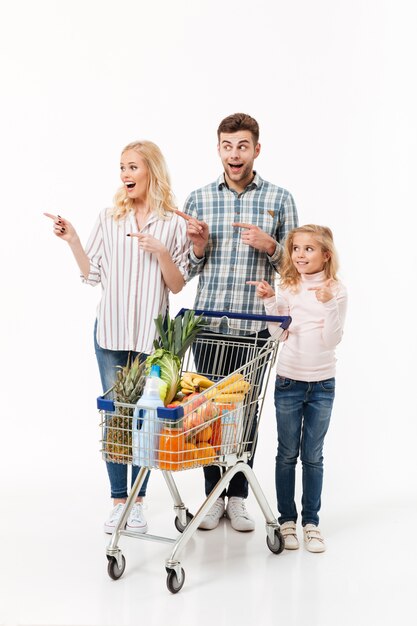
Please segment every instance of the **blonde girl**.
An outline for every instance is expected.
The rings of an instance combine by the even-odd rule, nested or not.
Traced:
[[[346,289],[337,277],[338,263],[332,232],[328,227],[310,224],[293,229],[286,237],[277,294],[266,281],[248,281],[256,286],[257,296],[263,300],[267,315],[291,315],[293,321],[283,337],[284,342],[278,357],[275,391],[275,400],[278,440],[275,473],[279,520],[286,549],[297,549],[299,545],[296,527],[298,515],[295,499],[295,475],[297,460],[300,455],[302,467],[301,521],[306,549],[312,552],[322,552],[327,548],[319,527],[319,516],[323,479],[323,444],[330,420],[335,393],[335,348],[342,338],[347,302]]]

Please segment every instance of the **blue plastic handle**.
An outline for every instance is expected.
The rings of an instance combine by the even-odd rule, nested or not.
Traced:
[[[182,406],[178,404],[178,406],[170,408],[166,407],[157,407],[157,414],[158,418],[167,420],[176,421],[180,419],[184,416],[184,411]]]
[[[183,407],[180,405],[171,408],[163,407],[157,407],[157,413],[158,417],[166,420],[177,421],[182,418],[184,414]],[[106,412],[115,412],[115,406],[113,400],[104,398],[102,395],[97,398],[97,408]]]
[[[262,321],[266,322],[279,323],[284,330],[288,328],[292,320],[291,316],[274,316],[251,314],[228,312],[222,312],[206,310],[194,310],[195,315],[202,315],[206,317],[215,317],[220,318],[225,317],[231,319],[237,319],[249,321]],[[182,308],[178,313],[176,317],[185,314],[183,313],[189,309]]]
[[[103,410],[107,412],[114,412],[115,410],[114,400],[104,398],[103,396],[99,396],[97,399],[97,407],[99,410]]]

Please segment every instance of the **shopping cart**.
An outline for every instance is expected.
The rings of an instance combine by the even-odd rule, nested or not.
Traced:
[[[103,460],[141,466],[121,516],[106,550],[109,577],[117,581],[125,570],[126,561],[118,544],[121,536],[173,544],[170,554],[166,560],[167,586],[172,593],[177,593],[184,585],[185,573],[178,558],[206,514],[235,474],[243,472],[265,517],[267,546],[274,554],[280,554],[284,546],[278,523],[248,462],[254,453],[265,392],[278,349],[279,338],[291,321],[290,317],[248,315],[196,310],[195,314],[210,318],[210,329],[200,332],[183,358],[182,369],[191,384],[195,382],[195,392],[190,394],[187,400],[174,408],[160,408],[148,413],[146,420],[138,418],[134,406],[99,397],[97,403],[101,416]],[[152,469],[160,469],[174,503],[175,526],[179,533],[176,539],[148,534],[138,534],[125,529],[128,517],[147,474]],[[216,486],[193,516],[184,505],[173,477],[174,472],[187,470],[216,464],[222,468],[223,473]],[[276,323],[276,332],[267,340],[258,332],[251,335],[239,333],[235,324],[246,324],[255,320]],[[178,315],[186,313],[183,308]]]

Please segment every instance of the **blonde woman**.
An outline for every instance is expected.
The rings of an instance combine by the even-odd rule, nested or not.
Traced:
[[[54,235],[68,243],[80,269],[83,283],[102,286],[102,297],[98,307],[94,335],[95,349],[103,390],[107,391],[113,386],[117,366],[125,366],[130,352],[132,359],[140,352],[145,358],[151,351],[156,334],[154,320],[159,315],[167,312],[169,291],[177,293],[184,287],[188,253],[185,221],[177,216],[168,173],[164,158],[158,146],[149,141],[137,141],[126,146],[121,153],[120,174],[122,185],[115,195],[113,208],[103,210],[99,215],[85,249],[71,223],[61,216],[44,213],[53,220]],[[108,462],[107,467],[114,507],[104,527],[106,533],[112,533],[122,513],[128,494],[127,465]],[[148,531],[142,501],[146,493],[147,477],[127,522],[129,530],[141,533]],[[132,485],[140,468],[132,467]]]
[[[296,528],[298,514],[295,502],[295,470],[299,454],[302,462],[302,480],[301,521],[303,529],[305,548],[311,552],[323,552],[326,546],[318,525],[323,477],[323,443],[330,421],[335,392],[335,348],[342,338],[347,304],[346,289],[337,277],[338,263],[331,230],[325,226],[305,225],[290,231],[285,241],[283,261],[280,270],[280,282],[277,295],[266,281],[248,281],[256,286],[257,296],[263,300],[267,315],[289,315],[293,318],[278,358],[275,392],[275,401],[278,437],[278,448],[276,460],[276,489],[280,523],[286,549],[297,549],[299,545]]]

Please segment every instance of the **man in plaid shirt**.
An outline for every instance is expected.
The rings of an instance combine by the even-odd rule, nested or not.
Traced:
[[[264,180],[253,169],[254,162],[260,153],[259,128],[256,120],[245,114],[237,113],[224,118],[218,128],[218,152],[225,170],[216,181],[191,193],[186,201],[184,210],[189,216],[187,234],[191,241],[189,277],[199,276],[194,309],[255,314],[264,314],[262,301],[256,297],[255,290],[245,281],[265,279],[273,284],[282,251],[282,242],[289,231],[298,225],[297,211],[291,194],[286,190]],[[225,512],[235,530],[249,531],[254,529],[254,523],[245,508],[245,499],[248,494],[248,483],[240,471],[232,478],[227,489],[217,501],[201,523],[200,528],[210,530],[216,527]],[[265,323],[244,321],[227,328],[226,332],[240,336],[256,332],[264,339],[269,336]],[[221,476],[221,468],[213,465],[204,468],[206,496],[210,493]],[[238,354],[233,360],[233,370],[245,363],[244,348],[237,348]],[[204,373],[210,373],[210,364],[204,362]],[[229,502],[225,510],[225,496]]]

